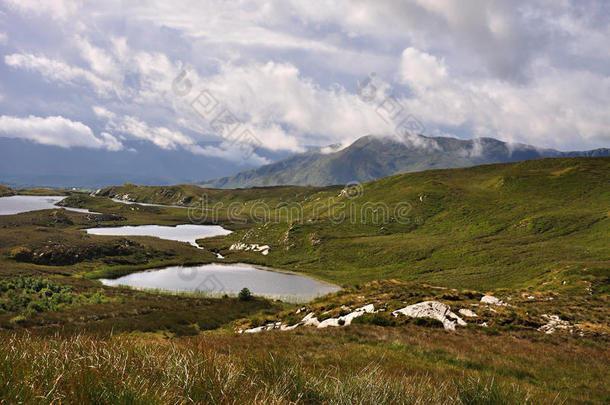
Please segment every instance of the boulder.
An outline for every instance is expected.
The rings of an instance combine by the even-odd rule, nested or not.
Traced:
[[[485,295],[481,298],[480,302],[483,303],[493,305],[504,306],[509,305],[505,302],[491,295]]]
[[[458,313],[463,316],[468,317],[477,317],[477,314],[471,310],[462,308],[463,309],[459,309]]]
[[[437,301],[425,301],[411,305],[393,312],[393,316],[403,315],[416,318],[422,317],[435,319],[442,322],[444,328],[448,330],[455,330],[456,324],[463,326],[467,323],[456,314],[450,311],[450,307],[447,305]]]

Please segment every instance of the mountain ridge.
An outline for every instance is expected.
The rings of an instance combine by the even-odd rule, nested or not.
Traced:
[[[241,172],[234,175],[206,180],[195,183],[204,187],[217,188],[244,188],[260,186],[287,185],[303,185],[320,186],[368,181],[396,174],[434,169],[457,168],[493,163],[503,163],[551,157],[575,157],[610,156],[610,149],[602,148],[586,151],[563,152],[552,149],[546,149],[524,144],[508,143],[492,138],[477,138],[468,140],[446,137],[430,137],[419,135],[402,139],[385,136],[367,135],[358,139],[345,148],[328,153],[323,150],[329,147],[319,148],[295,155],[277,162]]]

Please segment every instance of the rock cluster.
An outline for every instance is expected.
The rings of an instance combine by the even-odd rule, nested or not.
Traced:
[[[314,326],[318,328],[325,328],[330,326],[334,327],[347,326],[351,324],[352,320],[366,313],[376,313],[373,303],[359,308],[348,314],[337,318],[328,318],[321,322],[315,317],[313,312],[308,313],[301,321],[293,325],[286,325],[281,322],[269,323],[265,325],[240,331],[240,333],[257,333],[268,330],[278,329],[283,331],[295,329],[300,326]],[[301,313],[301,309],[297,311]]]
[[[251,244],[249,244],[238,242],[239,243],[235,243],[230,246],[229,250],[236,250],[249,251],[260,252],[264,255],[268,254],[271,248],[267,245]]]
[[[541,318],[546,319],[547,323],[536,330],[543,332],[547,334],[551,334],[558,329],[571,330],[572,328],[570,324],[566,321],[561,319],[556,315],[551,315],[543,314]]]

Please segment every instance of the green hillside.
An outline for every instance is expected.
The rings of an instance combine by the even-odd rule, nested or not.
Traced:
[[[144,187],[130,184],[100,190],[95,196],[74,192],[62,203],[91,209],[95,214],[54,209],[0,216],[0,339],[7,344],[0,346],[0,401],[11,403],[242,403],[256,397],[263,403],[449,403],[453,404],[608,403],[608,309],[610,262],[610,158],[550,159],[397,175],[353,187],[270,187],[235,190],[212,190],[194,186]],[[220,262],[252,262],[309,274],[342,285],[344,289],[299,306],[257,297],[246,301],[227,296],[216,298],[199,294],[175,294],[104,286],[97,280],[170,265]],[[198,249],[186,243],[149,237],[87,235],[83,227],[149,224],[173,225],[187,222],[218,223],[235,231],[232,235],[199,240],[207,249]],[[437,319],[394,317],[392,311],[433,299],[455,310],[471,308],[477,315],[453,331],[443,329]],[[370,303],[382,312],[362,315],[349,326],[322,329],[302,326],[294,330],[236,333],[239,329],[296,322],[311,311],[322,321]],[[228,249],[237,241],[271,245],[269,255]],[[107,197],[192,207],[188,209],[113,202]],[[481,305],[480,298],[489,292],[509,305]],[[550,314],[563,322],[564,328],[545,333]]]
[[[11,188],[7,186],[0,184],[0,197],[5,196],[9,196],[14,194]]]
[[[227,236],[201,241],[208,247],[222,253],[229,260],[241,260],[309,273],[339,284],[350,284],[377,279],[396,278],[407,281],[422,281],[452,287],[489,288],[536,286],[542,284],[570,286],[562,281],[576,282],[582,288],[590,282],[602,287],[610,266],[610,254],[607,241],[610,234],[610,158],[570,158],[566,159],[548,159],[398,175],[366,183],[341,196],[341,187],[317,188],[279,187],[232,190],[198,189],[192,186],[160,187],[136,187],[129,185],[101,190],[102,196],[127,194],[137,200],[176,203],[178,198],[196,207],[203,195],[207,196],[209,208],[216,207],[217,216],[207,215],[206,220],[244,229]],[[271,245],[269,256],[228,250],[231,244],[238,241]],[[264,216],[261,210],[263,204],[267,209]]]

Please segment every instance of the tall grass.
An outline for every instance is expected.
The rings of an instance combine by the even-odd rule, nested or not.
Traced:
[[[274,357],[269,354],[244,358],[207,349],[200,344],[190,345],[178,340],[151,340],[133,337],[100,338],[86,335],[77,335],[67,338],[42,339],[29,336],[9,337],[0,347],[0,403],[80,403],[146,404],[159,403],[258,403],[285,404],[290,403],[365,404],[428,403],[477,404],[498,403],[507,404],[528,402],[526,397],[491,381],[465,385],[455,381],[435,382],[428,375],[390,376],[374,364],[361,369],[346,370],[305,368],[299,358],[292,355]]]

